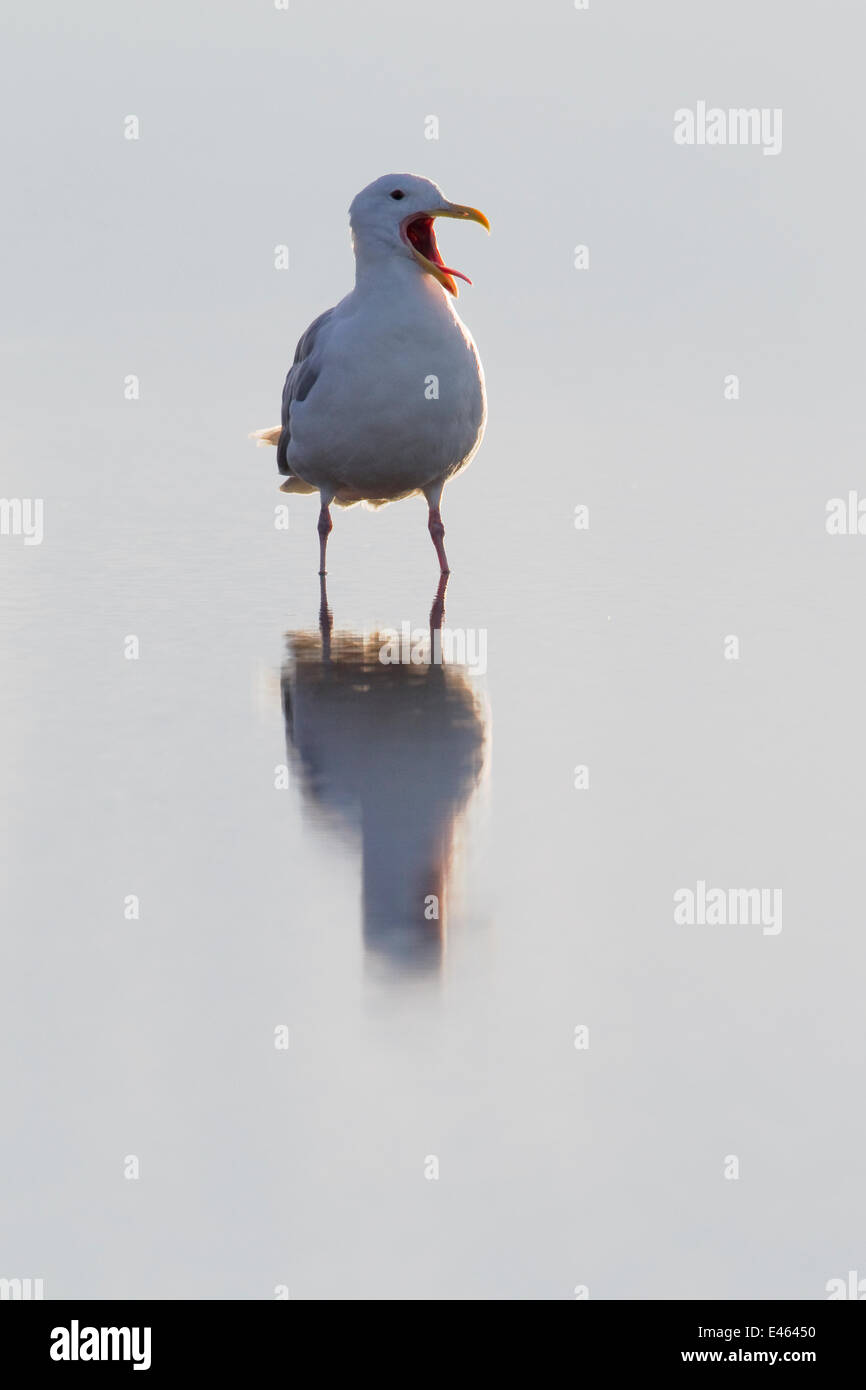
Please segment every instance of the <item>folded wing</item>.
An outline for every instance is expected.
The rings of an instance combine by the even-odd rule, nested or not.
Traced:
[[[316,382],[320,368],[321,351],[327,338],[327,328],[334,312],[333,308],[326,311],[314,320],[302,336],[297,346],[293,363],[287,375],[282,396],[282,425],[277,450],[278,471],[291,479],[292,473],[287,458],[288,448],[291,437],[291,416],[293,404],[304,400]]]

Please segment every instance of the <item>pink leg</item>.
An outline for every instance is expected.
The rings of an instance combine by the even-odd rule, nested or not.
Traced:
[[[439,507],[430,505],[429,512],[428,527],[439,560],[441,573],[446,574],[450,573],[443,542],[445,529],[441,517]]]
[[[333,625],[333,617],[329,605],[325,577],[323,573],[320,577],[320,599],[319,622],[322,644],[322,654],[323,662],[330,662],[331,652],[331,637]]]
[[[431,646],[433,641],[433,634],[441,629],[445,611],[445,596],[450,574],[446,571],[441,574],[430,615]]]
[[[333,525],[330,514],[329,506],[322,503],[317,527],[320,541],[320,562],[319,575],[326,575],[326,553],[327,541]]]

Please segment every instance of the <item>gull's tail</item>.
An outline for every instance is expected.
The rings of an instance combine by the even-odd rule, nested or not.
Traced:
[[[318,489],[292,474],[281,484],[279,490],[284,493],[291,493],[310,494],[316,492]]]
[[[258,430],[250,434],[249,438],[257,440],[257,447],[274,446],[278,445],[282,429],[281,425],[266,429]]]
[[[314,493],[317,489],[289,472],[288,468],[281,467],[279,471],[288,473],[288,478],[281,484],[280,491],[287,493]],[[252,432],[249,437],[255,439],[258,447],[273,446],[279,446],[282,430],[282,426],[277,426]]]

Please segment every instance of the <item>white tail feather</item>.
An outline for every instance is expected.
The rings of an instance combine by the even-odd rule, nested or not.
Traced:
[[[290,475],[281,485],[279,490],[284,493],[292,493],[309,494],[318,490],[314,487],[293,475]]]
[[[258,430],[250,434],[248,437],[257,441],[257,447],[277,446],[282,430],[282,426],[276,426],[266,429]]]

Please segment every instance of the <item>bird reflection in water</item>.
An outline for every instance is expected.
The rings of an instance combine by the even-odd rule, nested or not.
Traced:
[[[289,632],[281,683],[288,749],[310,805],[335,816],[338,826],[361,834],[363,929],[365,946],[404,970],[436,971],[444,957],[448,891],[459,821],[482,774],[487,740],[487,719],[474,683],[462,668],[444,663],[384,664],[378,659],[385,638],[335,630],[322,576],[319,632]],[[441,629],[447,576],[442,576],[430,616],[430,635]]]

